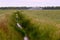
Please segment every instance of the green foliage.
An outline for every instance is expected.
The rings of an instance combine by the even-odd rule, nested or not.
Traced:
[[[23,18],[19,18],[20,14],[19,16],[19,11],[16,12],[12,15],[13,17],[12,18],[13,22],[15,25],[14,26],[16,27],[14,27],[16,31],[18,31],[24,38],[25,34],[25,32],[22,28],[21,30],[18,26],[17,28],[17,24],[16,26],[17,22],[19,23],[23,22],[19,20]],[[16,18],[16,14],[18,14],[18,19]]]
[[[20,22],[21,25],[24,29],[26,33],[30,39],[31,40],[51,40],[56,38],[53,38],[52,35],[53,34],[57,31],[55,30],[58,30],[56,26],[51,24],[45,23],[43,21],[43,23],[39,21],[35,20],[35,18],[31,18],[26,15],[22,14],[24,13],[19,13],[19,18],[22,18],[20,19],[21,23]],[[57,40],[58,39],[56,39],[56,40]]]
[[[8,30],[7,34],[6,32],[5,34],[4,30],[1,30],[2,28],[0,30],[0,40],[23,40],[23,38],[26,34],[29,38],[29,40],[60,40],[60,27],[59,29],[60,26],[56,24],[59,24],[60,22],[60,17],[59,19],[60,15],[60,10],[29,10],[19,11],[12,13],[11,11],[7,11],[6,9],[6,13],[9,13],[7,14],[11,15],[4,19],[6,19],[8,18],[7,26]],[[17,22],[21,23],[19,24],[24,28],[22,29],[18,28],[16,24]],[[16,14],[18,14],[18,20],[16,18]],[[5,16],[3,14],[3,19]],[[5,12],[1,12],[4,13],[5,13]],[[1,16],[0,19],[1,21]],[[12,9],[12,11],[13,11],[13,10]],[[12,14],[10,14],[10,13],[11,13]],[[3,20],[2,19],[2,21],[3,21]],[[1,23],[1,22],[0,21],[0,23]],[[0,25],[0,27],[1,27],[1,26]]]
[[[15,20],[16,22],[15,17],[14,15],[16,14],[12,14],[14,13],[10,11],[10,13],[7,9],[7,11],[2,11],[2,13],[0,17],[0,40],[23,40],[23,38],[21,34],[22,33],[20,33],[15,29],[16,25],[16,24]],[[9,12],[9,13],[8,14],[8,12]],[[2,16],[2,14],[3,14],[3,15]],[[3,24],[2,25],[2,23],[3,23]]]

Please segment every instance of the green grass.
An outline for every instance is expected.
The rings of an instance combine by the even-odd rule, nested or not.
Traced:
[[[60,34],[57,35],[57,34],[55,34],[57,32],[57,30],[59,30],[59,28],[55,25],[55,22],[53,21],[53,19],[51,19],[49,20],[49,18],[47,18],[47,17],[45,18],[45,16],[44,17],[43,16],[35,15],[35,14],[38,14],[39,11],[34,11],[32,12],[33,14],[32,14],[31,13],[29,14],[29,13],[27,13],[27,12],[31,12],[31,11],[27,11],[26,14],[25,14],[25,11],[23,13],[20,13],[20,16],[19,17],[23,19],[20,19],[20,21],[23,23],[20,23],[25,30],[29,37],[30,38],[30,40],[59,40],[60,39],[60,36],[57,36],[60,35]],[[37,16],[41,17],[41,19],[44,19],[45,21],[40,21],[40,19]],[[21,16],[21,15],[25,15],[25,16]],[[52,12],[52,11],[49,11],[49,12]],[[45,14],[43,14],[44,16]],[[45,20],[46,18],[47,20]],[[47,23],[46,21],[48,21]],[[44,13],[46,13],[44,12]],[[49,14],[50,15],[50,13]],[[48,12],[48,11],[47,12]],[[52,13],[51,13],[52,14]],[[41,15],[41,14],[40,15]],[[53,15],[54,16],[54,15]],[[51,20],[51,21],[50,21]],[[56,35],[56,36],[55,36]]]
[[[19,32],[14,28],[17,27],[13,17],[15,16],[13,16],[13,12],[14,12],[16,11],[8,10],[4,10],[1,15],[0,18],[0,40],[23,40],[23,38],[20,32]],[[2,16],[2,14],[3,14],[3,15]]]
[[[38,18],[40,20],[41,19],[45,20],[46,19],[51,20],[55,22],[60,23],[60,10],[24,10],[24,12],[22,13],[24,13],[35,18]]]
[[[27,36],[29,37],[30,40],[60,40],[60,26],[59,25],[60,25],[60,10],[23,10],[19,12],[15,12],[16,10],[9,10],[7,11],[7,10],[5,10],[3,12],[1,11],[1,13],[5,14],[5,16],[0,17],[0,18],[3,18],[3,20],[1,19],[1,21],[4,21],[6,23],[4,20],[5,17],[5,20],[8,19],[8,21],[7,21],[7,27],[4,28],[4,27],[0,28],[0,40],[23,40],[24,32],[26,32]],[[19,17],[19,19],[18,21],[23,28],[23,30],[19,29],[16,25],[16,17],[15,17],[15,13],[17,13]],[[8,30],[7,32],[6,30]],[[6,14],[8,14],[6,15]],[[7,16],[7,15],[9,15]],[[0,25],[2,25],[0,24]],[[5,29],[3,30],[3,29]],[[14,12],[15,12],[15,13]],[[1,23],[1,22],[0,23]],[[1,27],[1,26],[0,26]]]

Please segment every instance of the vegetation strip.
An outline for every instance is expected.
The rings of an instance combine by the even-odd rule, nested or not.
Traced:
[[[22,26],[17,22],[17,26],[21,29],[23,30]],[[28,38],[25,34],[24,39],[24,40],[28,40]],[[16,18],[18,22],[18,14],[16,14]]]

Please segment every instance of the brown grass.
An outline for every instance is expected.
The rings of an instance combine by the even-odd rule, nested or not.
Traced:
[[[8,32],[7,23],[8,23],[7,18],[4,14],[1,18],[0,16],[0,29],[4,31],[6,34]]]

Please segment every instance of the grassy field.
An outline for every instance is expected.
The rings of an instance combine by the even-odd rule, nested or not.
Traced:
[[[59,33],[60,27],[60,10],[33,10],[35,11],[31,10],[25,10],[21,13],[23,13],[22,16],[23,14],[26,15],[22,20],[24,21],[27,20],[29,21],[25,22],[22,23],[23,28],[25,26],[26,29],[25,29],[29,35],[30,39],[33,40],[60,40],[60,31]],[[24,23],[26,24],[24,25],[23,26]],[[25,20],[25,18],[26,18],[26,19]],[[29,31],[28,32],[28,30],[29,30]],[[21,16],[21,15],[20,15],[20,16]]]
[[[24,29],[30,40],[60,40],[60,10],[24,10],[20,11],[19,9],[20,13],[19,14],[17,13],[19,17],[19,22]],[[13,13],[17,11],[15,10],[0,10],[0,40],[23,40],[23,37],[21,33],[19,28],[16,28],[16,19],[15,21],[16,17],[15,19],[15,13]],[[22,12],[22,13],[21,14],[21,12]]]
[[[12,22],[13,21],[11,17],[12,17],[12,13],[15,12],[15,10],[0,10],[0,12],[1,14],[0,14],[0,40],[23,40],[22,35],[18,32],[14,28],[15,25],[14,25],[15,23]],[[11,24],[13,24],[11,25]],[[13,26],[12,25],[13,25]]]
[[[33,10],[35,11],[31,10],[32,11],[28,10],[26,11],[25,9],[24,13],[35,18],[38,18],[39,20],[43,19],[44,20],[45,19],[50,21],[50,20],[55,22],[60,23],[60,10]]]

